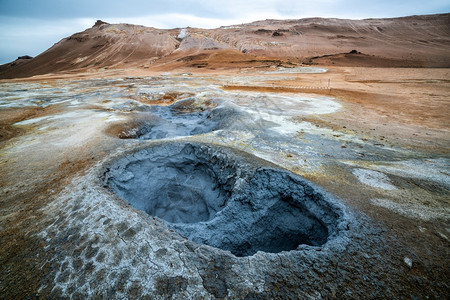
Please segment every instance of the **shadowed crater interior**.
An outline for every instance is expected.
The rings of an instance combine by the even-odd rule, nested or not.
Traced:
[[[295,249],[302,244],[320,246],[337,235],[344,213],[343,206],[327,194],[302,178],[287,171],[273,167],[270,163],[246,154],[229,149],[211,145],[187,143],[162,143],[121,158],[107,167],[104,177],[105,183],[119,196],[138,209],[167,221],[168,226],[195,242],[227,250],[238,256],[248,256],[260,251],[276,253]]]

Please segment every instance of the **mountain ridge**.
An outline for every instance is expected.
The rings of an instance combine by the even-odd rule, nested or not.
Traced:
[[[16,78],[60,72],[78,72],[116,68],[137,68],[161,70],[171,70],[181,68],[200,68],[211,69],[266,67],[275,65],[282,66],[309,64],[348,66],[439,67],[450,67],[450,13],[444,14],[409,16],[397,18],[370,19],[356,20],[329,18],[312,18],[284,20],[267,20],[238,25],[224,26],[213,29],[188,28],[161,29],[130,24],[111,24],[98,20],[92,27],[61,40],[35,58],[24,61],[14,62],[0,66],[0,78]],[[232,64],[232,57],[249,63]],[[186,36],[179,38],[181,30],[185,30]],[[274,64],[268,64],[267,60],[274,60]],[[189,60],[182,57],[192,57]]]

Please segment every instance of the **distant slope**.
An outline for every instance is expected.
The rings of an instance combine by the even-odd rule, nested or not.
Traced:
[[[125,24],[113,25],[98,21],[93,27],[64,39],[35,58],[17,63],[0,66],[0,78],[26,77],[35,75],[65,71],[78,72],[92,69],[137,67],[163,69],[186,67],[201,68],[237,68],[271,64],[279,65],[287,62],[331,65],[397,67],[450,67],[450,13],[437,15],[413,16],[400,18],[355,20],[312,18],[296,20],[268,20],[233,26],[228,26],[210,30],[193,28],[186,28],[186,37],[178,38],[181,29],[165,30]],[[362,54],[347,54],[352,50],[356,50]]]
[[[64,39],[63,39],[41,54],[34,58],[28,61],[4,70],[0,74],[0,78],[23,77],[56,72],[90,68],[119,67],[130,66],[141,63],[153,61],[172,52],[178,47],[179,43],[167,30],[162,30],[140,26],[121,24],[114,25],[105,23],[98,21],[93,27]]]
[[[440,64],[441,61],[449,62],[450,39],[450,14],[441,14],[439,15],[415,16],[401,18],[383,19],[350,20],[313,18],[281,21],[275,20],[260,21],[232,28],[223,27],[212,32],[214,38],[232,43],[241,50],[248,53],[257,53],[263,55],[283,57],[310,57],[349,52],[354,49],[367,54],[394,59],[409,59]]]

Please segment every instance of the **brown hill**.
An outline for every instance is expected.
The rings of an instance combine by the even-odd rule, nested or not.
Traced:
[[[77,72],[109,68],[123,68],[136,67],[159,70],[169,70],[177,68],[228,68],[261,67],[272,65],[312,64],[350,66],[403,67],[450,67],[450,14],[441,14],[387,19],[350,20],[314,18],[295,20],[268,20],[233,26],[228,26],[210,30],[193,28],[184,29],[185,36],[180,35],[181,29],[166,30],[126,24],[109,24],[99,21],[93,27],[62,40],[35,58],[0,66],[0,78],[26,77],[36,75],[66,71]]]
[[[24,63],[1,69],[0,77],[4,78],[21,77],[72,70],[82,70],[88,68],[108,68],[121,67],[124,65],[133,65],[137,62],[152,61],[169,54],[177,48],[180,43],[166,30],[162,30],[141,26],[122,24],[113,25],[98,21],[93,27],[64,39],[63,39],[41,54],[34,58]]]
[[[225,40],[237,45],[243,52],[282,57],[313,57],[334,54],[347,53],[355,49],[360,52],[390,59],[420,61],[426,66],[429,64],[435,66],[444,65],[448,66],[449,62],[450,38],[450,14],[442,14],[438,15],[414,16],[401,18],[383,19],[349,20],[315,18],[281,21],[273,20],[259,21],[234,29],[233,35],[229,29],[223,28],[214,31],[214,37],[220,40]]]

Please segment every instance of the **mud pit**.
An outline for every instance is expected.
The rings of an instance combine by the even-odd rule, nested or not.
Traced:
[[[440,298],[448,293],[447,272],[448,258],[448,158],[446,129],[433,133],[430,128],[398,127],[386,118],[415,103],[410,96],[411,91],[435,106],[444,121],[445,109],[442,105],[448,97],[446,70],[363,70],[369,85],[359,82],[361,70],[333,69],[332,72],[314,75],[290,74],[273,75],[263,74],[200,76],[177,75],[7,84],[1,86],[5,94],[0,105],[3,124],[21,131],[2,140],[0,162],[2,173],[0,185],[2,235],[0,293],[9,299],[41,297],[48,298],[100,298],[275,299],[284,297],[309,298]],[[148,203],[144,191],[161,195],[151,198],[150,215],[134,207],[124,197],[104,189],[104,172],[107,180],[143,194],[142,205]],[[382,106],[377,100],[388,99],[393,88],[407,96],[392,113],[380,116],[371,113]],[[125,130],[166,128],[165,121],[177,130],[163,132],[164,140],[157,141],[157,130],[151,140],[122,135]],[[327,82],[330,76],[334,90],[315,90],[321,95],[306,95],[300,85],[313,86],[319,81]],[[415,77],[430,72],[421,84],[405,83],[405,79]],[[320,190],[315,184],[343,199],[345,206]],[[398,73],[397,82],[377,83]],[[174,208],[166,205],[168,199],[179,199]],[[126,186],[141,175],[142,183]],[[435,148],[417,148],[417,141]],[[363,108],[366,103],[379,103],[368,109]],[[367,89],[374,94],[352,93]],[[438,97],[427,96],[431,89]],[[189,123],[195,125],[186,129],[181,126]],[[151,188],[146,182],[156,178]],[[198,134],[210,125],[210,131]],[[353,92],[346,96],[347,87]]]
[[[238,256],[248,256],[260,251],[275,253],[297,249],[300,244],[320,246],[337,233],[337,225],[342,217],[341,208],[306,181],[284,170],[269,168],[260,168],[256,169],[247,162],[242,163],[232,154],[213,146],[175,143],[149,148],[120,159],[110,167],[105,179],[107,183],[115,193],[138,209],[167,221],[169,226],[195,242],[227,250]]]
[[[149,109],[149,118],[142,127],[139,128],[136,135],[137,138],[145,140],[150,140],[181,136],[187,136],[206,133],[215,130],[219,125],[219,123],[211,118],[211,109],[206,110],[191,108],[195,102],[195,99],[187,98],[169,106],[154,106]]]
[[[109,129],[109,133],[123,139],[155,140],[160,139],[198,135],[207,133],[222,129],[230,126],[234,119],[238,117],[241,113],[237,112],[234,108],[224,105],[223,100],[219,100],[215,101],[199,99],[196,96],[183,99],[166,106],[155,105],[151,106],[145,106],[139,114],[139,122],[133,123],[118,124],[115,128]]]

